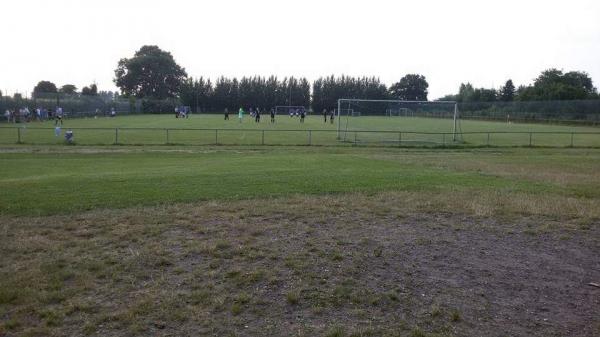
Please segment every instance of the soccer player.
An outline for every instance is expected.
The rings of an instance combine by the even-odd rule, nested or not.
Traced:
[[[304,109],[297,109],[300,110],[300,122],[303,123],[304,123],[305,119],[305,116],[306,114]]]
[[[229,111],[227,107],[226,107],[224,111],[224,120],[229,120]]]
[[[326,109],[323,109],[322,113],[324,118],[324,123],[327,123],[327,113]]]
[[[112,108],[111,109],[111,115],[109,116],[113,117],[116,117],[116,112],[114,107]]]
[[[243,123],[242,122],[244,111],[242,107],[241,106],[238,112],[239,123]]]
[[[63,124],[63,110],[61,107],[57,107],[55,113],[55,126],[59,124],[62,126]]]
[[[66,131],[65,135],[65,139],[69,144],[73,142],[74,138],[73,140],[73,131],[69,129],[70,130]]]
[[[330,123],[333,124],[335,116],[335,111],[333,108],[330,113]]]
[[[260,112],[259,108],[256,108],[255,113],[255,123],[260,123]]]
[[[273,107],[270,111],[271,123],[275,123],[275,110]]]

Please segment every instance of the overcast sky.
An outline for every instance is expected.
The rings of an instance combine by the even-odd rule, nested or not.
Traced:
[[[39,80],[49,80],[59,85],[71,83],[80,88],[95,81],[101,90],[116,90],[112,81],[119,58],[129,57],[144,44],[154,44],[172,53],[179,64],[193,77],[205,76],[214,79],[219,76],[268,75],[306,77],[311,81],[322,75],[376,76],[389,85],[408,73],[424,74],[430,85],[430,99],[456,92],[460,82],[469,82],[478,87],[499,87],[510,77],[517,85],[530,83],[541,71],[550,67],[589,72],[597,87],[600,80],[600,0],[475,0],[367,1],[289,0],[221,0],[207,1],[173,0],[165,1],[133,0],[2,0],[0,4],[2,33],[0,53],[0,87],[1,91],[29,93]]]

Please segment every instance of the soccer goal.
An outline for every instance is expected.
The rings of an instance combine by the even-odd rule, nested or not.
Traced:
[[[302,111],[304,111],[305,115],[307,114],[307,109],[303,106],[277,106],[273,109],[275,109],[275,113],[278,115],[282,115],[299,116]]]
[[[414,112],[407,108],[390,108],[392,109],[387,109],[386,114],[389,117],[412,117],[414,116]]]
[[[358,143],[381,142],[390,142],[402,144],[426,144],[437,145],[463,142],[457,101],[415,101],[393,100],[349,99],[339,99],[336,113],[338,118],[337,133],[338,140],[348,142]],[[362,118],[352,118],[358,116]]]

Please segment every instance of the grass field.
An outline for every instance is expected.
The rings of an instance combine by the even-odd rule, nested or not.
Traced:
[[[343,142],[337,139],[337,121],[333,124],[323,122],[320,116],[309,116],[304,124],[299,123],[299,119],[279,116],[275,124],[269,123],[268,116],[263,116],[262,123],[255,123],[247,116],[241,124],[233,114],[230,121],[224,121],[221,115],[194,115],[189,119],[177,119],[170,115],[137,115],[112,118],[90,118],[66,120],[64,128],[87,128],[75,130],[76,143],[82,145],[136,144],[153,145],[166,144],[205,145],[212,144],[237,145],[307,145],[379,144],[411,146],[416,145],[436,146],[452,144],[452,119],[384,117],[355,117],[342,120],[342,129],[348,131],[341,134]],[[538,146],[565,147],[573,145],[579,147],[600,147],[600,130],[594,127],[538,124],[510,124],[498,122],[465,120],[460,122],[463,135],[464,145],[479,146]],[[54,136],[53,123],[30,123],[21,128],[21,141],[30,144],[63,144],[64,138]],[[17,130],[13,128],[0,128],[0,144],[15,144],[18,138]],[[209,130],[180,130],[185,128]],[[136,130],[132,128],[150,128],[146,130]],[[212,129],[224,129],[217,132]],[[114,128],[119,128],[118,135]]]
[[[0,221],[0,335],[13,336],[176,336],[494,336],[515,335],[546,336],[597,336],[600,331],[598,289],[587,284],[600,281],[597,253],[600,249],[600,153],[597,149],[410,149],[347,147],[237,147],[133,146],[106,147],[13,145],[1,148]],[[99,121],[115,127],[127,118]]]

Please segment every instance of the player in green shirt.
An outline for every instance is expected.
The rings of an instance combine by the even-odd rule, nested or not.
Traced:
[[[242,122],[244,111],[242,107],[240,107],[238,114],[239,122],[242,123]]]

